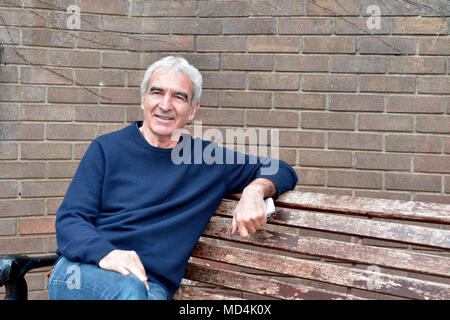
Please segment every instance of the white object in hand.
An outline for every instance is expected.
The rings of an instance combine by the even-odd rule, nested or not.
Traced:
[[[276,211],[273,199],[269,197],[264,200],[266,208],[266,210],[267,218],[271,218],[269,217]]]

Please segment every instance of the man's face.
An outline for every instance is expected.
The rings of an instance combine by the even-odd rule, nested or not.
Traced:
[[[192,120],[200,104],[197,102],[195,106],[191,107],[193,83],[189,78],[182,73],[175,70],[160,71],[155,71],[150,78],[148,90],[142,99],[141,105],[144,115],[144,125],[150,129],[150,133],[153,137],[161,140],[169,138],[176,129],[183,128],[188,121]]]

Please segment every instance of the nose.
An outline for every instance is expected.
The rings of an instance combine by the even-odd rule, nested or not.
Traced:
[[[167,112],[171,110],[172,106],[171,100],[169,95],[166,94],[161,102],[159,106],[162,111]]]

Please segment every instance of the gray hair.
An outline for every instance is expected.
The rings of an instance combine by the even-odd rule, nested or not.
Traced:
[[[173,69],[180,71],[185,75],[190,78],[193,83],[193,88],[192,93],[193,97],[191,103],[191,108],[200,100],[202,89],[202,76],[198,69],[191,65],[187,60],[182,57],[176,56],[167,56],[155,62],[148,67],[145,73],[143,80],[141,84],[141,100],[144,97],[148,89],[150,79],[153,72],[158,71],[164,71],[168,70]]]

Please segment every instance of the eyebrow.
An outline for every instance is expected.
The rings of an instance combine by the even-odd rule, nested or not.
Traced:
[[[189,98],[187,93],[180,91],[175,91],[174,94],[176,95],[180,95],[184,97],[188,102],[189,100]],[[163,93],[164,89],[154,86],[152,87],[151,87],[149,91],[151,92],[158,91],[162,91]]]

